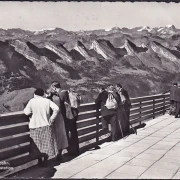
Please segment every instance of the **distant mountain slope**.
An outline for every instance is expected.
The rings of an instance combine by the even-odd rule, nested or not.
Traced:
[[[169,84],[175,80],[180,79],[180,30],[175,28],[172,24],[164,27],[151,28],[147,26],[131,28],[122,28],[116,27],[109,29],[105,29],[86,31],[76,31],[78,32],[67,31],[60,28],[53,28],[36,31],[30,31],[19,29],[12,29],[6,30],[0,29],[0,93],[1,95],[0,112],[4,112],[22,110],[25,104],[32,95],[34,88],[39,87],[46,89],[53,80],[57,80],[61,82],[63,88],[65,89],[71,86],[75,86],[82,95],[84,103],[93,101],[97,95],[96,86],[105,85],[111,83],[122,83],[129,91],[131,97],[153,94],[161,92],[168,88]]]

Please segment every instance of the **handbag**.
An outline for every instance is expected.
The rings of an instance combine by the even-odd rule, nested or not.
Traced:
[[[108,108],[106,109],[117,109],[118,105],[117,102],[112,93],[108,93],[108,98],[107,98],[105,106]]]

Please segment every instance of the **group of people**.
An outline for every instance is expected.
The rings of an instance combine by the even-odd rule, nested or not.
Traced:
[[[24,112],[29,118],[30,140],[31,138],[30,145],[31,149],[30,152],[32,157],[38,158],[39,164],[43,166],[47,166],[48,158],[53,157],[58,160],[62,160],[62,150],[67,149],[69,155],[77,156],[79,153],[79,145],[78,138],[77,127],[76,123],[78,115],[78,107],[80,106],[81,96],[77,93],[75,88],[71,88],[68,90],[61,90],[60,82],[54,81],[47,90],[44,91],[43,89],[39,88],[34,91],[34,96],[27,104],[24,110]],[[110,123],[111,127],[111,140],[116,141],[122,137],[126,136],[130,130],[129,124],[129,120],[131,104],[128,93],[125,89],[123,89],[121,83],[116,85],[108,85],[106,88],[104,87],[99,88],[99,94],[95,101],[95,103],[99,105],[101,109],[102,119],[102,126],[104,131],[105,128],[107,131]]]
[[[38,158],[39,164],[42,166],[47,166],[48,159],[51,157],[55,157],[58,161],[62,159],[62,150],[67,149],[69,155],[75,156],[79,154],[79,148],[78,135],[77,131],[76,122],[78,115],[78,107],[80,104],[81,97],[75,90],[73,87],[68,90],[61,90],[60,82],[54,81],[46,91],[40,88],[36,89],[34,92],[34,96],[27,104],[23,112],[29,117],[30,140],[30,145],[31,149],[30,152],[32,157]]]
[[[99,89],[100,93],[95,101],[95,103],[100,105],[102,118],[101,117],[102,125],[102,129],[104,130],[108,130],[108,124],[112,125],[111,126],[111,139],[112,141],[116,141],[125,136],[129,134],[130,128],[130,120],[129,122],[131,104],[129,96],[127,91],[123,88],[121,84],[118,84],[114,86],[113,85],[109,85],[105,88],[103,87]]]
[[[170,92],[170,108],[169,113],[170,115],[174,115],[176,119],[177,118],[178,118],[180,114],[180,85],[179,87],[177,82],[174,82],[169,90],[163,93],[164,94]]]

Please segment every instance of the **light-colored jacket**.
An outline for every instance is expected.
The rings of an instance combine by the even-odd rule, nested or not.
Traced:
[[[59,108],[55,103],[48,99],[40,96],[35,95],[28,103],[24,110],[24,113],[29,116],[30,116],[29,128],[32,129],[46,126],[50,126],[53,122],[57,115],[59,111]],[[53,112],[50,116],[51,108]]]

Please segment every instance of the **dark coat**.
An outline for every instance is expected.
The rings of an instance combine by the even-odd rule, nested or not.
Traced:
[[[69,103],[70,105],[70,102],[69,95],[67,90],[63,90],[65,91],[61,91],[59,94],[59,96],[61,100],[61,111],[64,119],[68,119],[66,117],[66,111],[65,102]],[[73,115],[76,117],[77,116],[79,112],[78,109],[74,108],[72,108]]]
[[[105,106],[107,98],[108,98],[108,92],[106,91],[102,91],[104,92],[101,92],[98,96],[95,101],[95,103],[100,105],[101,107],[101,113],[104,118],[104,116],[113,115],[117,113],[117,110],[115,109],[109,109]],[[113,93],[114,96],[118,104],[119,104],[120,99],[119,98],[116,93]]]
[[[180,88],[174,88],[173,91],[174,95],[173,93],[174,97],[173,96],[169,98],[174,98],[169,100],[173,100],[179,102],[180,102]],[[170,94],[170,96],[171,96],[171,95]]]
[[[178,92],[177,91],[178,87],[176,86],[170,86],[172,87],[168,90],[162,93],[165,94],[170,92],[170,100],[176,101],[177,97],[178,99],[177,95],[178,97]]]
[[[175,100],[179,98],[175,96],[179,96],[175,94],[177,94],[176,90],[177,91],[178,91],[178,87],[176,86],[172,86],[170,89],[170,100],[172,100],[177,101]]]
[[[126,99],[124,106],[125,110],[128,109],[130,109],[132,107],[131,103],[128,92],[126,92],[128,91],[124,89],[120,90],[122,91],[122,93]]]

